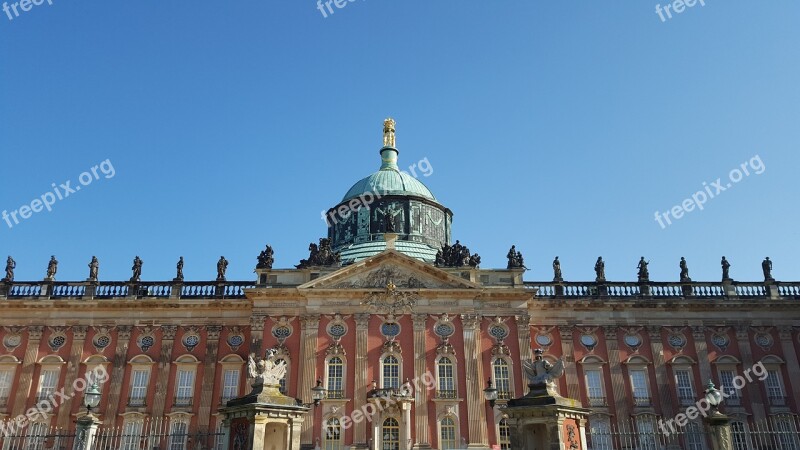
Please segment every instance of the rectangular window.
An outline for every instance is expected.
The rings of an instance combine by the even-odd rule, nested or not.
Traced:
[[[695,396],[691,381],[691,375],[689,371],[681,369],[675,371],[675,378],[677,389],[678,397],[681,405],[690,405],[696,402]]]
[[[225,450],[225,443],[224,428],[223,424],[220,419],[216,427],[215,435],[213,440],[215,444],[214,450]]]
[[[343,385],[343,379],[344,367],[342,359],[338,357],[333,357],[328,360],[327,381],[328,398],[337,399],[344,398]]]
[[[60,371],[59,369],[43,369],[41,373],[38,397],[39,400],[46,399],[55,392],[58,382]]]
[[[141,445],[140,441],[142,436],[143,426],[143,422],[139,421],[131,421],[123,423],[122,450],[139,450]]]
[[[0,372],[0,407],[4,407],[8,404],[8,400],[11,392],[11,388],[13,381],[14,370],[4,370]]]
[[[785,406],[785,400],[783,388],[780,377],[780,373],[776,370],[769,370],[767,373],[767,377],[765,381],[768,396],[771,405],[778,406]]]
[[[383,371],[382,388],[399,388],[400,384],[399,362],[396,357],[390,355],[385,358],[383,362]]]
[[[149,369],[145,370],[137,369],[132,371],[131,380],[131,388],[129,402],[129,406],[140,406],[145,405],[149,381],[150,371]]]
[[[438,362],[438,389],[437,396],[440,398],[448,398],[453,399],[457,397],[456,393],[454,373],[454,365],[449,357],[441,357]]]
[[[223,372],[222,404],[239,396],[239,383],[240,373],[239,369],[228,369]]]
[[[499,443],[501,450],[511,450],[510,441],[510,429],[506,419],[502,419],[499,424]]]
[[[195,370],[178,370],[177,375],[176,395],[175,404],[187,406],[192,404],[195,375]]]
[[[44,446],[47,439],[48,426],[44,423],[34,423],[28,426],[27,438],[25,445],[25,450],[44,450]]]
[[[631,386],[633,394],[634,400],[636,406],[650,406],[650,398],[647,383],[645,370],[639,369],[635,369],[630,371]]]
[[[699,425],[695,423],[690,423],[686,428],[686,442],[688,450],[705,450],[704,442],[705,438],[701,429]]]
[[[184,422],[173,422],[170,434],[170,439],[169,450],[183,450],[186,448],[187,436],[187,424]]]
[[[586,387],[590,406],[605,406],[606,402],[603,392],[601,371],[596,369],[585,370],[585,375]]]
[[[605,420],[592,420],[590,426],[591,450],[612,450],[611,430],[609,422]]]
[[[741,398],[739,390],[738,390],[733,387],[733,381],[735,377],[735,374],[733,370],[720,370],[720,376],[721,386],[720,390],[729,396],[725,401],[728,405],[737,406],[741,404]]]
[[[508,363],[504,360],[498,357],[494,362],[493,366],[494,382],[494,386],[497,391],[498,399],[501,400],[507,400],[512,398],[510,372]]]

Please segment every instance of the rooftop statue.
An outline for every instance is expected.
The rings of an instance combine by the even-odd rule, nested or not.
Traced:
[[[556,256],[552,264],[554,273],[554,277],[553,281],[557,282],[559,281],[563,281],[561,266],[558,255]]]
[[[731,265],[728,261],[725,256],[722,256],[721,262],[722,270],[722,281],[732,281],[729,274],[729,270],[731,266]]]
[[[132,282],[139,282],[141,277],[143,261],[137,256],[136,256],[133,263],[132,270],[133,274],[130,280]]]
[[[680,270],[680,281],[683,282],[687,282],[692,280],[689,276],[688,265],[684,257],[681,257],[680,264],[679,262]]]
[[[98,279],[99,266],[99,262],[96,256],[93,256],[91,262],[87,265],[90,269],[90,271],[88,281],[97,281]]]
[[[226,260],[224,256],[221,256],[217,264],[217,281],[226,281],[226,273],[228,265],[228,261]]]
[[[383,146],[388,147],[395,148],[396,143],[395,138],[395,128],[396,122],[391,118],[387,118],[384,122],[384,127],[383,132],[384,136],[383,141]]]
[[[524,259],[520,251],[516,251],[515,245],[512,246],[507,255],[508,262],[507,269],[516,269],[520,268],[527,269],[524,264]]]
[[[6,267],[5,269],[6,275],[1,281],[5,282],[10,283],[14,281],[14,270],[16,267],[16,263],[14,259],[10,256],[8,256]]]
[[[183,269],[184,267],[184,258],[181,256],[176,266],[177,271],[176,276],[173,281],[181,281],[181,283],[184,279]]]
[[[264,250],[259,254],[258,259],[257,269],[272,269],[274,261],[274,252],[271,246],[267,245],[265,250]]]
[[[774,279],[771,274],[772,269],[773,267],[772,262],[769,257],[766,257],[764,261],[762,263],[762,268],[765,280],[766,281],[774,281]]]
[[[55,256],[53,255],[48,263],[46,279],[51,281],[55,279],[55,276],[57,272],[58,261],[57,261]]]
[[[294,267],[301,269],[310,267],[333,266],[337,266],[341,264],[341,258],[339,253],[334,253],[331,248],[331,240],[327,238],[321,238],[319,241],[319,246],[313,243],[309,244],[309,250],[310,254],[308,259],[304,259],[297,265]]]
[[[645,261],[644,257],[641,258],[637,266],[638,270],[638,282],[645,282],[649,281],[649,268],[648,270],[649,261]]]
[[[601,255],[597,260],[594,269],[596,273],[596,282],[600,283],[604,283],[606,281],[605,270],[605,264]]]
[[[438,251],[435,260],[435,266],[440,267],[477,267],[480,263],[480,256],[477,254],[471,254],[469,248],[461,244],[458,239],[455,244],[451,246],[446,244]]]

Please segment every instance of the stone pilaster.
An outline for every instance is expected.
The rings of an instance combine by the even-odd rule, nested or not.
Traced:
[[[520,360],[523,361],[531,360],[533,356],[532,353],[532,346],[530,325],[531,317],[527,315],[519,315],[515,317],[516,322],[520,353]]]
[[[488,448],[488,434],[486,412],[486,404],[483,393],[484,385],[484,377],[480,344],[480,316],[475,314],[461,314],[463,328],[464,346],[465,374],[467,374],[467,399],[469,448]]]
[[[65,391],[68,395],[77,377],[78,370],[80,367],[88,326],[71,326],[72,336],[72,342],[69,359],[67,365],[65,380],[64,383]],[[73,396],[70,396],[59,406],[57,420],[57,426],[61,428],[70,428],[70,414],[72,407]],[[76,392],[76,396],[80,397]]]
[[[311,390],[316,384],[317,345],[318,345],[319,316],[315,315],[307,315],[301,317],[301,333],[300,338],[301,346],[299,358],[301,371],[299,381],[297,396],[307,403],[311,402]],[[313,445],[313,439],[314,415],[316,411],[311,411],[312,416],[303,422],[301,436],[301,441],[303,446]]]
[[[430,448],[429,439],[428,408],[428,392],[425,386],[420,382],[428,378],[423,376],[427,372],[426,357],[426,328],[427,314],[415,314],[413,317],[414,341],[414,353],[415,375],[419,388],[415,390],[415,412],[414,416],[415,426],[415,449]],[[411,417],[409,412],[408,417]]]
[[[574,344],[573,335],[574,327],[570,325],[558,326],[561,339],[562,347],[562,356],[566,364],[565,370],[567,386],[567,397],[573,399],[580,399],[577,370],[574,354]]]
[[[214,405],[214,400],[213,396],[216,377],[217,358],[219,345],[219,338],[221,333],[222,327],[217,325],[210,325],[206,327],[207,336],[206,341],[206,354],[203,363],[203,379],[199,410],[198,411],[198,432],[203,433],[207,433],[209,429],[212,408]]]
[[[623,373],[619,349],[618,334],[619,328],[613,324],[609,326],[604,326],[604,334],[609,360],[608,368],[610,373],[612,388],[611,396],[606,395],[610,404],[613,400],[616,415],[619,420],[629,420],[631,412],[629,405],[628,394],[626,387],[626,380]]]
[[[38,352],[43,332],[44,327],[40,326],[31,326],[27,328],[28,336],[26,352],[20,370],[20,375],[18,379],[17,390],[11,417],[16,417],[24,413],[27,399],[31,397],[32,378],[35,366],[38,356]]]
[[[705,333],[705,327],[699,326],[694,326],[692,330],[693,339],[698,360],[698,363],[701,380],[701,386],[704,386],[712,377],[712,371],[708,353],[708,346]],[[698,389],[698,394],[701,390],[703,389]]]
[[[153,417],[162,417],[165,411],[167,398],[171,396],[168,389],[170,379],[171,359],[175,336],[177,331],[177,326],[173,325],[162,325],[162,331],[161,350],[157,366],[158,368],[157,381],[155,389],[155,397],[152,411]]]
[[[795,348],[795,341],[793,338],[793,326],[782,326],[778,328],[781,346],[786,363],[787,370],[789,375],[788,380],[789,385],[785,391],[792,393],[794,400],[794,404],[800,406],[800,366]]]
[[[353,411],[358,410],[367,404],[367,389],[371,380],[368,380],[368,363],[367,359],[368,341],[367,343],[370,314],[357,314],[354,316],[356,325],[356,342],[354,384]],[[354,446],[358,448],[367,448],[367,434],[366,432],[368,424],[364,421],[355,422],[354,431]]]
[[[250,319],[251,342],[250,345],[250,353],[262,357],[264,335],[265,324],[267,316],[263,314],[253,314]]]
[[[126,367],[127,367],[127,354],[132,330],[131,326],[122,325],[116,327],[117,333],[116,346],[115,353],[112,360],[110,379],[106,384],[109,388],[108,408],[105,415],[105,423],[113,426],[120,408],[120,404],[127,404],[127,398],[121,399],[121,390]]]
[[[671,385],[668,382],[668,375],[663,352],[662,327],[658,326],[647,327],[653,358],[653,363],[656,379],[656,386],[651,386],[651,390],[650,394],[652,399],[659,397],[662,409],[661,413],[663,417],[674,417],[676,413],[673,403],[673,394]]]
[[[750,327],[742,325],[736,325],[735,329],[743,370],[748,370],[755,364],[753,359],[749,333]],[[750,406],[754,421],[758,421],[764,419],[766,415],[764,403],[761,391],[761,383],[747,383],[743,389],[747,391],[750,401]]]

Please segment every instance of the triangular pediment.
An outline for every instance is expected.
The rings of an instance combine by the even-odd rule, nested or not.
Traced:
[[[299,286],[298,289],[385,289],[390,282],[400,289],[480,289],[481,286],[470,281],[453,275],[445,271],[393,250],[389,250]]]

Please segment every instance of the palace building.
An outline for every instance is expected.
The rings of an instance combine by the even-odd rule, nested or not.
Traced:
[[[300,441],[304,448],[398,450],[419,449],[511,449],[503,411],[506,401],[526,394],[527,384],[522,365],[539,349],[551,364],[563,358],[566,375],[557,380],[559,393],[590,409],[588,448],[612,449],[619,424],[630,424],[638,441],[628,448],[659,449],[659,426],[698,401],[710,379],[727,397],[721,409],[732,418],[735,449],[798,448],[758,446],[760,423],[767,421],[779,431],[796,429],[800,398],[800,283],[776,282],[765,268],[765,282],[697,282],[687,278],[673,282],[650,281],[645,262],[637,281],[607,282],[599,265],[597,280],[582,282],[562,281],[556,261],[553,281],[527,281],[521,253],[510,250],[508,267],[480,268],[480,257],[452,237],[452,213],[421,181],[399,170],[393,120],[386,120],[379,170],[352,185],[330,211],[326,237],[311,245],[309,257],[293,268],[274,268],[271,247],[260,254],[254,280],[226,281],[223,260],[216,281],[184,281],[181,274],[170,281],[116,280],[59,281],[52,276],[37,282],[13,280],[13,267],[0,288],[0,419],[13,420],[62,389],[68,396],[21,431],[31,449],[59,448],[53,430],[74,430],[76,419],[85,414],[81,391],[70,397],[77,380],[101,366],[111,377],[100,386],[101,401],[93,411],[120,438],[103,448],[227,449],[220,410],[227,402],[250,392],[247,356],[271,351],[288,365],[280,390],[308,404],[319,379],[327,395],[303,420]],[[674,448],[703,449],[711,446],[700,416],[686,423]],[[159,422],[165,438],[146,437],[146,424]],[[487,380],[497,392],[497,402],[486,401]],[[397,398],[390,404],[366,408],[386,397]],[[15,448],[0,434],[2,449]]]

